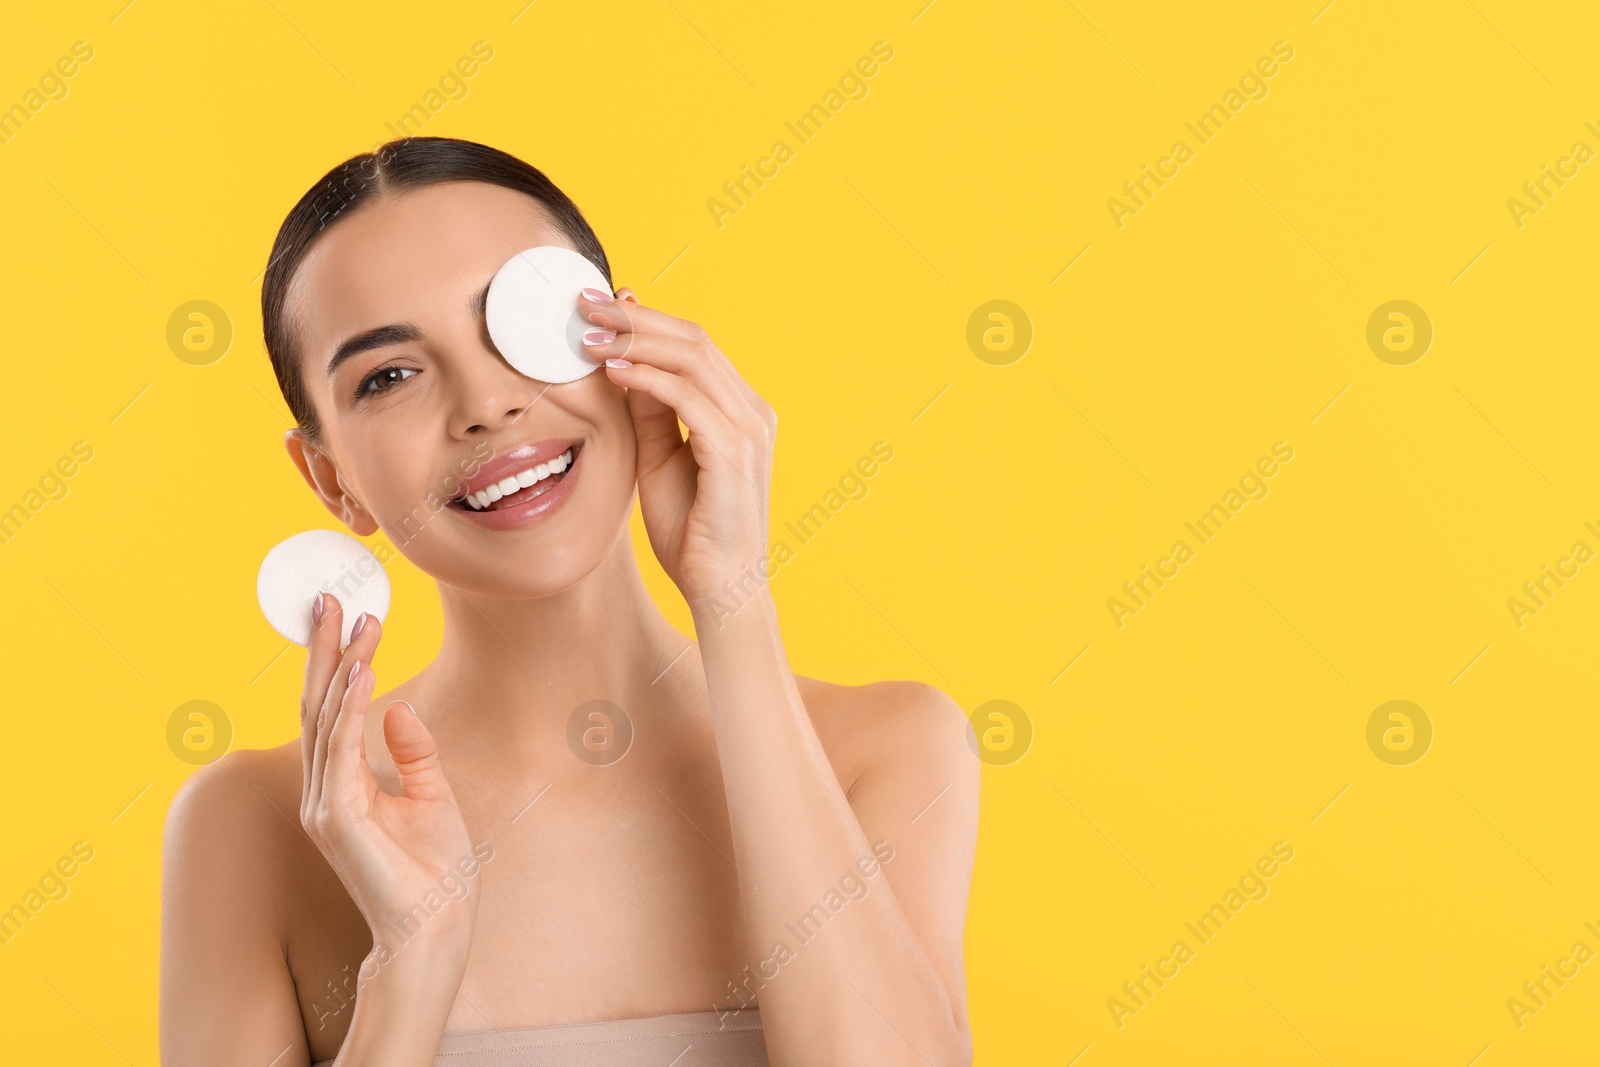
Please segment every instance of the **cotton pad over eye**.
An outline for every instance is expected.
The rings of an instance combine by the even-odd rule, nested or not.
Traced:
[[[337,597],[343,610],[340,649],[347,647],[356,621],[364,611],[382,621],[390,606],[391,588],[384,567],[374,554],[355,538],[335,530],[312,530],[293,535],[272,548],[262,562],[257,581],[258,600],[268,622],[282,637],[306,648],[310,643],[313,601],[320,591]]]
[[[612,291],[604,275],[586,256],[559,246],[537,246],[517,253],[498,270],[489,287],[486,308],[487,327],[493,342],[512,367],[526,376],[549,383],[564,383],[577,380],[598,369],[601,364],[586,354],[581,335],[594,325],[581,317],[576,306],[583,288],[591,287],[608,293]]]

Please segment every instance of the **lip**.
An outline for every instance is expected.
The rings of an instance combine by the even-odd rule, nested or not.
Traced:
[[[464,482],[461,491],[456,494],[454,501],[461,501],[467,496],[522,471],[557,458],[570,448],[582,445],[581,439],[547,439],[541,441],[524,444],[497,456],[483,466]]]
[[[584,464],[580,462],[584,449],[582,439],[551,439],[521,446],[495,459],[466,481],[463,493],[451,501],[450,510],[490,529],[502,530],[519,528],[542,520],[561,507],[574,492]],[[468,492],[476,492],[490,484],[562,455],[569,448],[575,449],[573,463],[552,487],[537,495],[509,507],[492,511],[475,511],[461,502]]]

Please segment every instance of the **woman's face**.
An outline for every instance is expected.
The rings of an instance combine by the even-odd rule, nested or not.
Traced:
[[[512,599],[560,592],[594,570],[625,533],[636,483],[634,431],[623,391],[598,370],[575,382],[551,385],[521,375],[502,358],[486,331],[483,297],[491,278],[513,253],[539,245],[572,246],[531,197],[487,182],[439,184],[364,205],[326,230],[303,261],[290,286],[286,310],[300,343],[301,376],[322,428],[321,446],[313,446],[295,429],[286,442],[297,465],[332,512],[363,537],[381,527],[396,549],[440,582],[487,596]],[[538,457],[571,443],[577,452],[572,466],[549,491],[555,505],[533,515],[513,509],[497,515],[449,502],[462,495],[465,480],[526,445],[542,445]],[[347,341],[384,326],[409,334],[330,363]]]

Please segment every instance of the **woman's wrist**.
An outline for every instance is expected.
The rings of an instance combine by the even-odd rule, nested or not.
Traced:
[[[701,581],[691,586],[683,593],[699,638],[703,641],[733,629],[776,622],[776,607],[764,576],[747,574],[737,579],[729,578],[719,582]]]
[[[389,931],[373,933],[373,947],[363,962],[360,974],[363,980],[370,980],[383,973],[393,973],[400,982],[412,974],[441,973],[456,979],[465,971],[476,919],[474,906],[470,911],[451,914],[446,911],[434,916],[425,924],[408,929],[403,922],[394,923]]]
[[[371,1064],[387,1067],[432,1067],[463,974],[469,947],[456,931],[422,931],[398,947],[377,941],[360,969],[351,1027],[336,1063],[337,1067]]]

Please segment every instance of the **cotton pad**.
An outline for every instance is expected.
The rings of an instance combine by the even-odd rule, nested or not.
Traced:
[[[391,589],[385,570],[377,557],[356,539],[339,531],[320,529],[299,533],[277,544],[265,556],[258,574],[257,589],[260,606],[271,626],[286,639],[307,648],[310,642],[313,602],[318,592],[328,592],[337,597],[342,608],[341,650],[348,645],[354,625],[364,611],[382,621],[390,605]]]
[[[583,332],[595,326],[581,317],[576,306],[584,286],[608,293],[612,290],[604,275],[586,256],[559,246],[537,246],[517,253],[498,270],[489,287],[486,308],[487,327],[493,342],[512,367],[526,376],[549,383],[564,383],[580,379],[598,369],[601,363],[588,355],[582,341]]]

